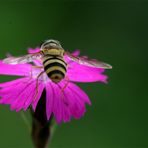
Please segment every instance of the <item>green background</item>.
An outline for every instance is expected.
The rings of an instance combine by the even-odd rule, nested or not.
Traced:
[[[94,58],[107,62],[113,65],[113,69],[105,71],[109,78],[109,84],[95,83],[79,84],[89,96],[92,102],[92,106],[87,106],[87,111],[84,117],[79,120],[73,120],[69,123],[63,124],[59,126],[55,134],[51,143],[51,148],[144,148],[148,148],[148,97],[147,93],[148,53],[148,1],[133,1],[106,0],[98,1],[80,1],[73,0],[69,1],[27,0],[8,0],[4,1],[0,0],[0,58],[4,58],[6,53],[10,52],[14,55],[21,55],[26,54],[27,47],[37,47],[43,40],[51,38],[59,40],[65,49],[69,51],[76,49],[80,49],[82,54]],[[0,106],[0,148],[31,148],[33,147],[29,133],[24,122],[21,117],[20,113],[11,112],[8,106]],[[4,76],[0,76],[0,82],[11,80],[14,77]]]

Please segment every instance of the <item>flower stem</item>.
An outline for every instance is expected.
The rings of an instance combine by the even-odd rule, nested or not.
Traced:
[[[47,148],[49,142],[50,136],[50,130],[52,118],[52,116],[49,121],[47,120],[46,113],[46,91],[44,90],[42,94],[41,98],[40,98],[36,108],[35,113],[32,109],[31,111],[32,115],[32,140],[34,144],[35,148]]]

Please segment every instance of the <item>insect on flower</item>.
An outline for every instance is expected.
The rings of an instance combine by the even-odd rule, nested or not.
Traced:
[[[61,81],[65,76],[67,69],[67,64],[65,60],[64,59],[64,55],[68,56],[69,59],[74,61],[80,64],[92,67],[107,69],[111,69],[112,67],[111,65],[95,60],[88,59],[87,57],[78,57],[74,56],[68,52],[65,51],[60,44],[59,41],[53,40],[52,39],[46,41],[42,44],[39,52],[33,54],[29,54],[21,57],[10,57],[3,60],[4,63],[11,64],[19,64],[32,62],[32,61],[37,59],[41,59],[43,66],[35,67],[38,68],[44,68],[44,72],[43,70],[38,76],[38,78],[45,72],[46,72],[49,78],[55,83],[57,83]]]
[[[35,50],[29,50],[29,54],[19,57],[15,57],[11,56],[0,61],[0,74],[9,75],[17,75],[25,77],[8,82],[2,83],[0,85],[0,104],[10,104],[12,110],[20,111],[22,109],[26,110],[31,104],[35,112],[35,110],[38,102],[44,89],[46,90],[46,111],[47,119],[49,119],[52,113],[55,117],[58,124],[62,121],[67,122],[73,117],[77,119],[81,117],[85,112],[85,103],[91,104],[89,99],[87,95],[77,86],[72,82],[93,82],[97,81],[106,82],[107,76],[103,75],[104,69],[112,69],[111,65],[98,61],[94,59],[90,59],[86,57],[78,56],[79,52],[70,53],[64,50],[58,40],[51,39],[44,42],[40,47]]]

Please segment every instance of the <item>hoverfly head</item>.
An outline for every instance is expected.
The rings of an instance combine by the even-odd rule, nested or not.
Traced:
[[[40,45],[41,50],[46,49],[63,49],[59,41],[52,39],[51,39],[44,41],[41,45],[41,47]]]

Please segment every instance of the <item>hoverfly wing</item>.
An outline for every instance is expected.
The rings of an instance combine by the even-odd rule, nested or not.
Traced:
[[[25,56],[16,57],[10,56],[12,57],[5,58],[3,61],[3,63],[8,64],[23,64],[31,62],[34,60],[42,58],[42,53],[40,52],[37,53],[24,55]]]
[[[65,52],[65,54],[69,59],[78,63],[86,66],[99,68],[110,69],[112,68],[112,66],[106,63],[99,61],[98,61],[95,59],[89,59],[89,58],[85,56],[81,57],[77,57],[73,55],[68,52]]]

